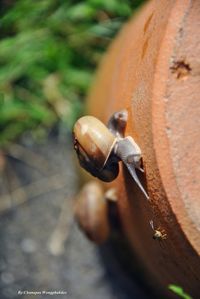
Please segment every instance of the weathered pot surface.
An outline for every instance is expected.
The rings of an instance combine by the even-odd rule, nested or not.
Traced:
[[[133,249],[136,253],[146,271],[147,281],[168,298],[173,295],[167,289],[169,284],[173,283],[181,286],[195,298],[198,298],[200,289],[200,196],[200,169],[199,165],[200,157],[200,103],[198,98],[200,93],[200,2],[187,0],[177,1],[156,0],[147,3],[133,19],[124,28],[112,45],[102,63],[88,100],[88,112],[106,123],[113,112],[126,108],[129,112],[129,118],[126,130],[126,135],[131,135],[138,143],[142,150],[145,175],[140,175],[141,180],[148,190],[150,201],[146,200],[141,192],[130,177],[126,169],[121,166],[120,176],[111,184],[118,190],[118,206],[123,227]],[[155,227],[165,230],[168,238],[160,242],[152,238],[154,233],[150,225],[152,219]]]

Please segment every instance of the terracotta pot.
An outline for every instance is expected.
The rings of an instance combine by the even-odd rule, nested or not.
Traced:
[[[195,298],[199,298],[200,290],[200,186],[199,182],[200,176],[200,97],[200,2],[189,0],[161,0],[148,2],[124,28],[112,44],[100,67],[96,81],[91,91],[88,101],[88,107],[89,113],[96,116],[106,123],[113,112],[126,108],[129,112],[129,119],[126,134],[133,136],[142,149],[145,175],[139,175],[148,192],[151,200],[146,200],[141,192],[130,177],[126,169],[121,167],[120,176],[112,183],[118,190],[118,206],[124,230],[133,249],[145,270],[147,280],[159,291],[168,298],[173,295],[167,289],[169,284],[173,283],[181,286]],[[161,242],[152,238],[154,233],[150,225],[152,219],[155,226],[165,230],[168,238]]]

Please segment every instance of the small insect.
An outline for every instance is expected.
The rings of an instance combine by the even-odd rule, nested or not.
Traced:
[[[151,227],[154,232],[153,239],[160,241],[162,241],[166,239],[167,239],[167,234],[166,234],[164,229],[161,229],[159,226],[156,230],[153,223],[153,220],[151,220],[150,223]]]
[[[122,161],[127,168],[130,174],[147,199],[149,199],[148,195],[141,183],[137,175],[136,170],[137,169],[143,172],[141,165],[141,156],[142,158],[141,150],[137,144],[131,136],[124,136],[126,126],[128,118],[128,113],[126,109],[113,114],[110,119],[107,126],[106,126],[98,119],[92,116],[85,116],[78,119],[74,126],[73,132],[74,142],[74,149],[75,149],[81,166],[91,174],[96,177],[104,181],[109,182],[113,180],[118,176],[119,170],[119,162]]]

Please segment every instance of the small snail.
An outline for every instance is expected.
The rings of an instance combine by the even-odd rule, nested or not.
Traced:
[[[154,232],[153,239],[157,240],[162,241],[166,239],[167,239],[167,234],[166,234],[164,229],[161,229],[159,226],[156,230],[154,227],[153,220],[150,221],[151,228],[152,228]]]
[[[118,176],[119,170],[119,161],[121,161],[125,164],[131,175],[148,200],[149,197],[141,184],[136,173],[136,168],[143,171],[140,166],[141,162],[141,151],[139,147],[131,136],[124,137],[124,133],[128,116],[127,110],[123,110],[115,113],[110,119],[107,127],[99,120],[92,116],[85,116],[78,119],[74,126],[73,134],[74,136],[74,146],[81,166],[94,176],[104,181],[109,182],[113,180]]]
[[[80,227],[84,232],[89,239],[95,243],[100,244],[104,242],[108,239],[110,232],[110,227],[108,215],[108,207],[106,198],[105,198],[102,186],[97,181],[91,181],[85,185],[84,185],[78,196],[75,208],[75,217]]]

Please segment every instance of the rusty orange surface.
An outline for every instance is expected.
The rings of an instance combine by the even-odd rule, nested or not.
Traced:
[[[173,294],[167,290],[167,286],[172,283],[182,286],[185,290],[195,298],[199,298],[200,290],[200,183],[200,86],[200,1],[180,0],[155,0],[147,3],[123,29],[110,48],[101,65],[97,75],[96,81],[90,93],[88,101],[88,112],[106,122],[113,113],[118,110],[127,108],[129,112],[129,119],[125,135],[132,135],[138,143],[142,150],[145,175],[140,177],[147,189],[150,196],[150,201],[145,200],[144,196],[131,179],[126,169],[121,167],[120,176],[112,183],[118,190],[118,204],[121,220],[126,234],[134,251],[143,266],[147,280],[156,290],[169,298]],[[156,228],[161,227],[167,234],[167,239],[160,244],[157,240],[152,239],[153,231],[149,224],[152,219]]]

